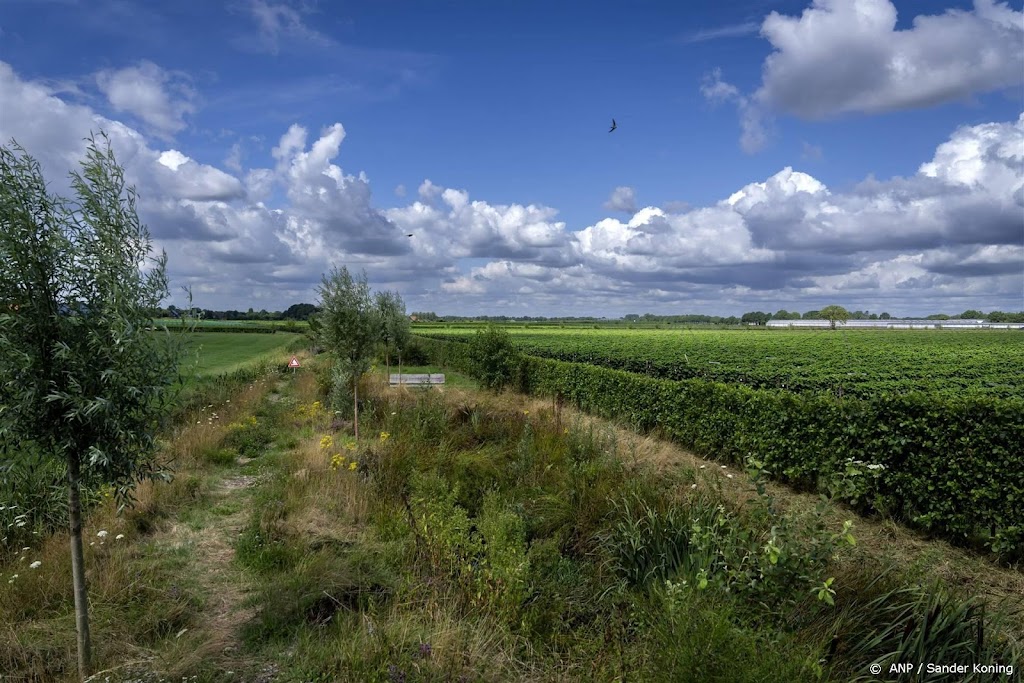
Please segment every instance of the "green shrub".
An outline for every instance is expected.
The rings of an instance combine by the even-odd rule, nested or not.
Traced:
[[[229,430],[224,440],[224,446],[235,449],[239,455],[249,458],[255,458],[261,455],[269,444],[273,441],[274,435],[273,430],[266,420],[261,421],[255,416],[251,416],[247,421],[229,424]]]
[[[236,451],[230,448],[216,448],[205,452],[203,458],[208,463],[216,465],[229,465],[234,464],[238,455]]]
[[[443,576],[458,580],[467,575],[478,558],[482,550],[479,535],[470,533],[473,525],[466,510],[457,505],[458,487],[452,487],[435,473],[423,474],[416,472],[411,477],[410,509],[416,526],[416,531],[424,543],[425,559],[433,570]]]
[[[473,369],[473,373],[485,388],[499,391],[512,384],[516,377],[521,358],[505,329],[492,325],[478,331],[471,341],[469,351]]]
[[[420,338],[413,336],[410,340],[402,356],[402,365],[417,366],[427,365],[430,361],[430,357]]]
[[[502,502],[496,494],[490,494],[485,499],[482,513],[476,523],[482,540],[484,552],[477,566],[479,570],[478,590],[480,603],[489,608],[491,612],[508,623],[515,624],[519,622],[520,607],[525,599],[530,566],[526,548],[524,523],[521,517]]]

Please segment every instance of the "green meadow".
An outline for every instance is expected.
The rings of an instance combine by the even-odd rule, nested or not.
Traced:
[[[304,338],[300,335],[282,332],[271,334],[239,334],[227,332],[208,332],[194,335],[192,339],[194,369],[194,373],[200,377],[208,377],[232,372],[264,360],[271,362],[287,362],[289,350],[298,342],[302,344]]]

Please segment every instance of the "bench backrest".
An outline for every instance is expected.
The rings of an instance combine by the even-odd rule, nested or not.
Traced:
[[[445,383],[445,374],[390,374],[390,385],[436,385]]]

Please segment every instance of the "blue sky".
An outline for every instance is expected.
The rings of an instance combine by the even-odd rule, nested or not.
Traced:
[[[58,187],[89,129],[107,128],[142,197],[142,211],[177,285],[191,285],[201,306],[278,309],[315,297],[315,284],[332,263],[366,269],[374,286],[398,289],[411,309],[456,313],[618,315],[629,312],[719,312],[815,308],[828,302],[900,314],[1024,308],[1024,22],[1020,3],[863,0],[589,3],[371,2],[362,4],[260,0],[154,2],[2,0],[0,9],[0,132],[40,159]]]

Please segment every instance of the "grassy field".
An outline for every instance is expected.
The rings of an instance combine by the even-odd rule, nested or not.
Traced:
[[[302,321],[271,320],[265,321],[231,320],[201,319],[194,322],[196,325],[202,327],[214,327],[227,326],[243,328],[250,327],[276,327],[278,328],[294,326],[304,330],[308,327],[308,321]],[[173,318],[161,318],[154,321],[157,325],[163,325],[171,328],[182,325],[182,320]]]
[[[934,391],[947,394],[978,393],[993,396],[1024,396],[1024,333],[1017,331],[775,330],[663,330],[526,328],[508,325],[507,330],[519,347],[529,354],[566,361],[586,363],[674,380],[697,378],[762,388],[775,388],[798,392],[838,392],[850,396],[870,396],[885,392],[900,393],[912,390]],[[476,329],[468,327],[417,329],[419,335],[447,339],[467,339]]]
[[[303,358],[303,369],[225,387],[211,383],[210,396],[176,430],[165,453],[179,468],[173,482],[140,486],[138,506],[121,516],[109,500],[92,511],[84,530],[99,681],[417,682],[422,681],[687,681],[756,682],[913,680],[910,675],[871,676],[869,665],[899,662],[975,663],[1020,668],[1021,617],[994,618],[992,606],[1018,607],[1024,584],[1019,571],[1008,570],[884,523],[843,524],[850,512],[771,485],[547,401],[447,387],[445,391],[394,391],[373,375],[366,381],[360,444],[326,404],[324,360]],[[64,534],[27,542],[25,551],[0,565],[0,610],[9,628],[0,630],[0,670],[14,682],[74,680],[74,623]],[[1015,680],[1004,674],[971,678],[976,681]],[[928,681],[965,681],[959,676],[934,676]]]
[[[281,332],[276,334],[237,334],[224,332],[198,333],[193,338],[193,352],[198,354],[194,372],[200,377],[207,377],[231,372],[264,359],[275,361],[288,362],[288,348],[304,337],[298,335]]]

